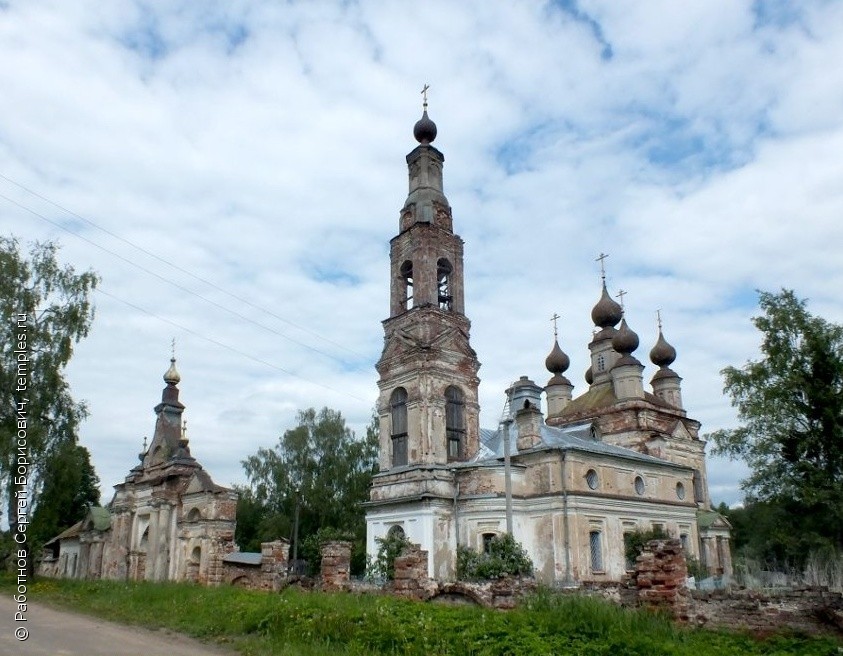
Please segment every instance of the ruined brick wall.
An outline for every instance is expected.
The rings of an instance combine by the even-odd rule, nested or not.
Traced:
[[[321,547],[321,590],[327,591],[349,590],[350,575],[351,543],[346,541],[328,541]]]
[[[687,564],[680,540],[676,539],[650,540],[636,560],[633,580],[638,592],[638,604],[647,607],[653,607],[665,610],[677,619],[688,619],[689,595],[686,585],[687,577]]]
[[[438,584],[428,577],[428,552],[421,549],[419,544],[414,544],[406,548],[402,554],[394,560],[394,579],[386,588],[398,596],[426,600],[436,595],[439,590]]]
[[[280,590],[286,577],[288,568],[289,541],[285,539],[280,539],[276,541],[261,543],[261,566],[260,585],[261,589],[276,591]]]
[[[732,629],[765,632],[778,632],[785,628],[812,634],[834,632],[843,633],[843,594],[830,592],[824,588],[795,588],[781,591],[764,593],[750,590],[739,590],[693,591],[689,620],[698,625]]]

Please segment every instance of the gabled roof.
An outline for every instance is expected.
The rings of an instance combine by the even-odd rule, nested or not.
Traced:
[[[61,540],[79,536],[82,532],[82,527],[84,520],[81,520],[45,543],[45,547],[56,542]]]
[[[700,529],[717,528],[722,528],[726,529],[731,528],[731,525],[725,517],[719,513],[713,510],[699,510],[697,513],[697,524]]]
[[[594,436],[591,420],[568,425],[563,427],[554,427],[543,424],[541,428],[541,443],[527,451],[531,452],[550,449],[569,450],[636,461],[656,465],[676,467],[682,466],[662,459],[647,455],[634,450],[602,442]],[[480,429],[480,449],[472,461],[478,463],[503,458],[503,430]],[[517,443],[517,423],[510,425],[510,451],[513,456],[518,454]]]

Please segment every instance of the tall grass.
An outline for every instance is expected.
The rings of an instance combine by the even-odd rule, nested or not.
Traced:
[[[165,627],[228,646],[246,655],[332,656],[398,654],[404,655],[531,656],[570,654],[624,656],[703,656],[714,654],[836,655],[837,645],[833,640],[785,636],[760,640],[744,635],[681,628],[653,613],[621,609],[599,599],[554,594],[544,589],[514,611],[502,612],[474,607],[414,602],[376,595],[306,593],[293,590],[272,594],[231,587],[209,588],[186,584],[125,583],[106,581],[41,580],[32,585],[30,597],[114,620],[156,628]]]

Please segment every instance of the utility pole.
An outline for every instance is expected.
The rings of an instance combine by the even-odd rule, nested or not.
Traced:
[[[512,499],[511,469],[510,456],[510,434],[509,429],[513,421],[509,416],[502,421],[503,427],[504,455],[505,477],[506,526],[506,531],[511,537],[513,534]]]

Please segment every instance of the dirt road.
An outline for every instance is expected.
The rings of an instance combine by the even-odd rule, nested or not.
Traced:
[[[0,595],[0,655],[21,656],[230,656],[235,652],[220,649],[178,634],[125,626],[66,611],[61,611],[38,604],[29,604],[25,622],[15,621],[16,605],[8,592]],[[28,630],[28,639],[17,640],[15,630]]]

